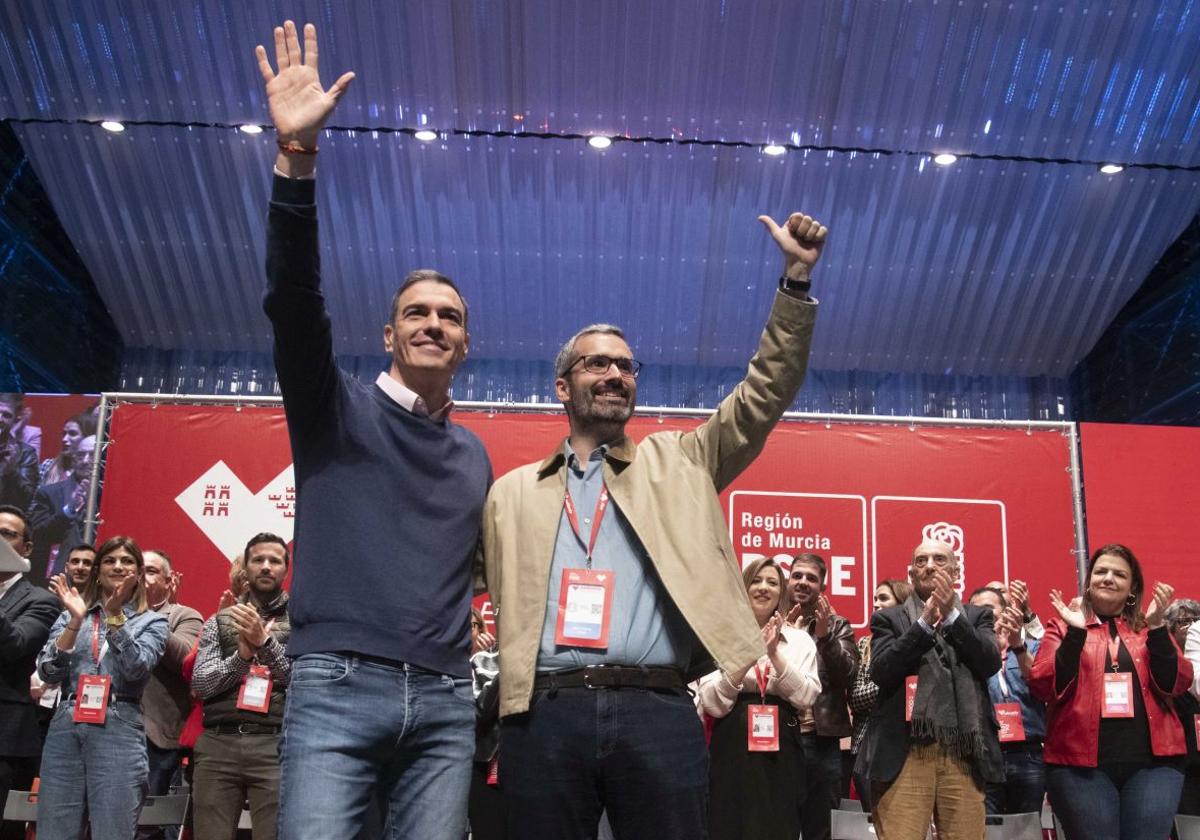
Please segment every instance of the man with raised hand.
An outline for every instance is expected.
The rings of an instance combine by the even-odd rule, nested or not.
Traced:
[[[760,216],[781,253],[784,269],[770,314],[745,378],[698,430],[652,434],[637,444],[624,433],[636,403],[638,363],[619,328],[603,323],[584,327],[564,344],[555,362],[555,390],[566,409],[571,435],[542,460],[501,477],[487,499],[483,539],[487,578],[501,635],[499,779],[507,801],[509,836],[542,840],[594,837],[603,809],[621,839],[706,837],[707,753],[703,730],[685,683],[716,668],[743,675],[766,651],[748,600],[718,496],[759,454],[771,429],[792,402],[804,378],[817,306],[809,297],[810,273],[824,246],[828,230],[812,217],[795,212],[781,225]]]
[[[411,272],[397,288],[382,336],[391,366],[369,385],[339,370],[334,356],[332,330],[320,286],[315,174],[318,134],[354,76],[345,72],[328,90],[319,82],[316,28],[305,25],[303,51],[294,22],[274,29],[275,70],[261,45],[256,52],[279,145],[268,222],[266,311],[274,327],[274,355],[290,436],[298,492],[289,653],[295,657],[282,739],[279,833],[290,840],[358,836],[381,801],[395,836],[456,840],[464,834],[474,737],[474,707],[469,667],[471,570],[491,468],[484,446],[474,434],[450,421],[450,383],[469,346],[467,304],[452,280],[430,269]]]
[[[1001,666],[992,610],[960,602],[953,587],[962,572],[952,548],[943,542],[926,539],[914,549],[908,573],[914,590],[907,602],[875,612],[871,619],[872,641],[870,676],[880,692],[859,749],[856,772],[870,779],[876,830],[882,840],[924,840],[933,817],[942,840],[977,840],[985,834],[984,786],[1004,780],[1004,769],[987,681]]]

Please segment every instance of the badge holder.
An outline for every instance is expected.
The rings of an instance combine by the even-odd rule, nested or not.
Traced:
[[[610,625],[614,572],[571,568],[563,570],[558,606],[558,616],[555,639],[556,645],[591,648],[607,648]]]
[[[1026,739],[1020,705],[1016,702],[1005,702],[995,704],[994,708],[1000,729],[998,734],[1000,742],[1004,743],[1025,741]]]
[[[1117,672],[1118,665],[1119,639],[1110,637],[1108,641],[1109,658],[1113,672],[1103,673],[1103,689],[1102,718],[1131,718],[1135,716],[1133,698],[1133,687],[1132,674],[1128,672]]]
[[[104,724],[111,690],[111,676],[94,674],[82,674],[77,684],[73,721],[77,723]]]
[[[754,668],[762,704],[748,704],[747,709],[747,722],[748,752],[779,752],[779,707],[765,703],[766,689],[770,672],[770,664],[763,673],[756,664]]]
[[[905,722],[911,722],[914,710],[918,684],[918,675],[909,675],[905,681]]]
[[[244,678],[239,693],[236,707],[241,710],[264,714],[269,711],[272,683],[269,668],[254,663]]]

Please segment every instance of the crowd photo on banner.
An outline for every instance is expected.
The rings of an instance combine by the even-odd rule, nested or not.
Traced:
[[[456,411],[450,392],[477,317],[453,279],[431,268],[411,271],[380,315],[387,367],[366,382],[340,368],[320,277],[318,137],[356,75],[320,76],[316,27],[285,21],[255,53],[278,150],[261,174],[270,180],[263,307],[269,320],[292,469],[287,520],[231,518],[228,564],[188,589],[182,537],[115,532],[95,514],[105,471],[99,400],[0,394],[0,801],[6,807],[0,840],[42,840],[415,838],[419,840],[692,840],[901,840],[1042,837],[1043,819],[1060,840],[1166,840],[1179,814],[1200,816],[1200,601],[1125,543],[1099,545],[1060,571],[1082,589],[1034,591],[1040,579],[967,563],[961,528],[896,496],[872,500],[872,523],[900,522],[867,576],[866,502],[846,493],[821,501],[860,511],[861,612],[848,615],[846,556],[813,540],[796,550],[770,547],[790,520],[750,493],[727,502],[733,483],[756,463],[804,383],[821,298],[821,260],[838,235],[801,206],[766,208],[757,220],[772,261],[753,270],[771,294],[745,374],[708,417],[684,428],[632,435],[641,363],[619,324],[565,324],[551,383],[562,408],[551,442],[529,462],[495,475],[494,452]],[[1000,504],[987,501],[959,507],[1001,534]]]

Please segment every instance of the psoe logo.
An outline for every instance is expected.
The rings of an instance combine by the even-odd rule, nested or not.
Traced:
[[[935,541],[947,544],[952,550],[955,556],[960,573],[954,586],[961,598],[964,589],[966,574],[965,539],[964,530],[961,526],[943,521],[927,524],[922,527],[922,541]]]

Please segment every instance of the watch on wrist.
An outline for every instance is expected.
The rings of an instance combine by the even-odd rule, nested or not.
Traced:
[[[126,623],[127,618],[123,611],[116,615],[105,617],[105,623],[111,628],[120,628]]]
[[[807,279],[799,280],[790,278],[783,274],[779,280],[779,290],[801,294],[807,296],[811,288],[811,280]]]
[[[1010,647],[1010,651],[1018,655],[1027,652],[1027,645],[1023,643],[1019,646]]]

